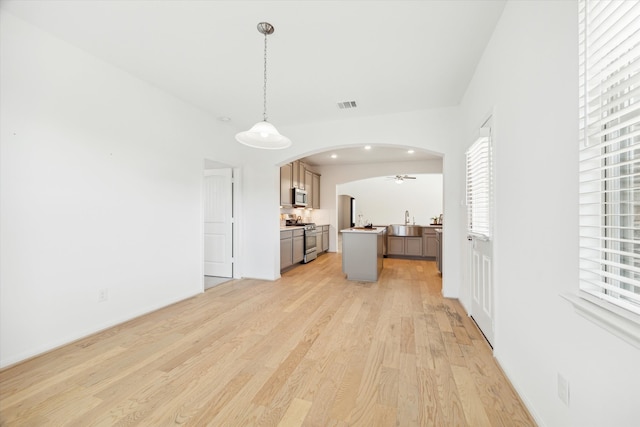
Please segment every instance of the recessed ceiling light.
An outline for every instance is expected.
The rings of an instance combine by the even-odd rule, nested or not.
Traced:
[[[412,150],[408,150],[409,155],[410,154],[412,154],[416,151]]]
[[[370,150],[372,147],[369,145],[365,145],[367,146],[364,146],[365,151],[366,150]]]
[[[331,157],[333,159],[334,159],[338,157],[337,154],[331,154],[330,158]]]

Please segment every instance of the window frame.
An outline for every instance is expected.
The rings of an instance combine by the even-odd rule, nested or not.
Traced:
[[[467,209],[467,235],[476,239],[488,241],[492,239],[493,195],[493,164],[492,141],[489,128],[481,128],[481,134],[465,152],[465,193]]]
[[[577,294],[561,295],[572,303],[577,313],[603,327],[640,349],[640,303],[632,301],[638,299],[638,258],[634,254],[637,217],[634,204],[636,168],[640,162],[635,152],[640,124],[637,120],[639,99],[637,78],[640,59],[627,53],[640,46],[640,36],[634,34],[631,40],[621,35],[629,31],[630,23],[640,16],[640,7],[613,1],[609,3],[578,0],[579,11],[580,91],[579,198],[580,276]],[[624,187],[618,186],[624,179],[632,181]],[[630,201],[624,199],[623,195],[630,195]],[[624,170],[625,166],[631,166],[631,171]]]

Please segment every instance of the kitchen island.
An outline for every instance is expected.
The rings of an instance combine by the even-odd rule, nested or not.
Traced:
[[[376,282],[383,268],[383,255],[384,233],[387,227],[374,227],[372,228],[353,228],[341,230],[342,236],[342,265],[343,271],[347,276],[347,280]]]

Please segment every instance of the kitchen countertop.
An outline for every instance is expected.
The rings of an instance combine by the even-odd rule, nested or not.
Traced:
[[[298,229],[302,229],[305,227],[303,226],[280,226],[280,231],[293,230]],[[316,224],[316,228],[322,226],[328,226],[331,224]]]
[[[373,227],[371,228],[352,228],[341,230],[342,233],[365,233],[374,234],[382,232],[387,228],[385,227]]]

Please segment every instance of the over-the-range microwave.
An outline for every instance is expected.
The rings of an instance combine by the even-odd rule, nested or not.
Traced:
[[[293,188],[292,191],[292,202],[294,207],[306,207],[308,202],[308,198],[306,190],[302,190],[297,188]]]

